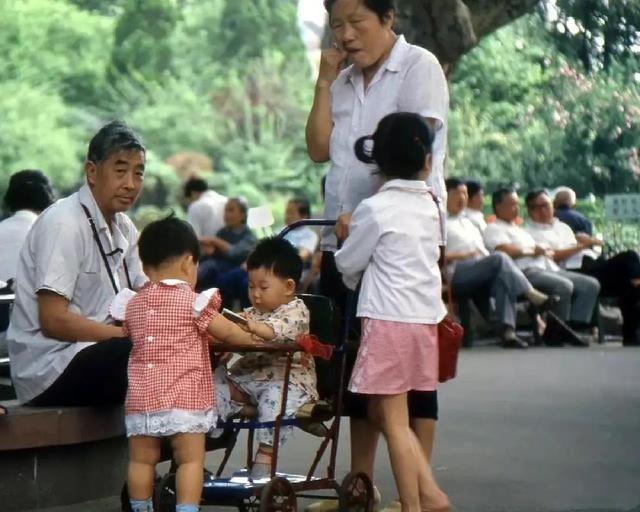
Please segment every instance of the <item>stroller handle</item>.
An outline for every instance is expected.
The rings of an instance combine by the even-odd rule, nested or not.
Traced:
[[[333,226],[336,224],[336,220],[326,219],[302,219],[284,227],[277,235],[278,238],[284,238],[287,234],[296,229],[300,227],[307,226]]]

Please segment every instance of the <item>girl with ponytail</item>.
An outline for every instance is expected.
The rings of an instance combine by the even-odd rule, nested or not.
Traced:
[[[349,384],[349,391],[368,395],[368,418],[385,436],[403,511],[449,511],[448,498],[436,484],[424,452],[410,426],[408,392],[412,390],[435,391],[438,379],[437,325],[447,313],[441,299],[441,279],[438,265],[440,234],[439,210],[435,198],[425,181],[430,170],[433,137],[425,121],[418,115],[410,113],[393,113],[381,119],[374,135],[359,138],[354,146],[357,159],[375,165],[384,183],[378,193],[360,203],[352,216],[349,236],[335,256],[336,265],[342,274],[345,285],[354,290],[362,280],[356,315],[362,320],[362,338]]]

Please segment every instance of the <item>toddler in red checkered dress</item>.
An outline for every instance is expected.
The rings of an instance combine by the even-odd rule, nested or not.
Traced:
[[[178,465],[176,478],[177,492],[177,512],[194,512],[198,510],[203,484],[203,468],[205,453],[205,434],[213,428],[217,420],[214,398],[212,371],[209,354],[209,341],[214,339],[231,344],[257,344],[256,337],[218,314],[221,298],[216,288],[197,294],[193,291],[196,280],[199,255],[199,243],[191,225],[172,216],[149,224],[139,238],[139,251],[144,270],[150,280],[137,294],[129,290],[119,293],[111,306],[111,316],[124,321],[124,330],[133,343],[128,368],[129,383],[125,407],[125,418],[130,451],[128,486],[133,512],[153,511],[151,500],[156,465],[160,457],[161,437],[170,437],[175,459]]]

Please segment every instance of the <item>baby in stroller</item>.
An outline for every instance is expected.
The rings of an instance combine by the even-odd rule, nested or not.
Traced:
[[[246,403],[256,405],[258,412],[257,422],[274,422],[280,411],[283,386],[288,385],[288,393],[285,418],[292,418],[300,407],[308,402],[318,400],[314,357],[304,352],[296,352],[293,356],[288,384],[284,381],[288,355],[282,353],[252,352],[242,356],[228,368],[224,365],[218,366],[214,374],[216,398],[219,416],[224,419],[237,414]],[[299,335],[309,334],[309,312],[303,301],[294,295],[302,272],[302,261],[296,249],[287,241],[273,237],[261,240],[248,258],[249,297],[252,305],[244,311],[243,315],[247,321],[245,328],[258,337],[272,342],[293,343]],[[261,478],[270,475],[273,453],[274,428],[258,428],[256,435],[258,443],[251,474],[252,478]],[[292,434],[292,426],[280,429],[280,444],[284,443]]]

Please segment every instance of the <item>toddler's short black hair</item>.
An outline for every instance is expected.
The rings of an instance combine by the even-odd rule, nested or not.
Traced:
[[[195,262],[199,261],[200,253],[200,247],[198,239],[191,225],[171,214],[167,217],[150,223],[143,229],[138,242],[139,255],[144,266],[157,267],[174,258],[187,254],[191,254]]]
[[[261,268],[269,269],[274,275],[282,279],[292,279],[297,284],[301,278],[303,263],[298,251],[289,241],[276,237],[269,237],[260,240],[247,260],[247,268],[249,271]]]

